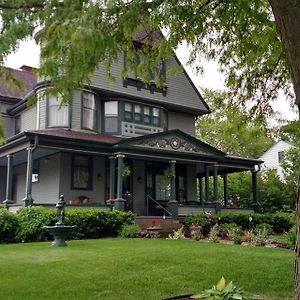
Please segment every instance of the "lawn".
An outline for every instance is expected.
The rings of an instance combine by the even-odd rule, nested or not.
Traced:
[[[67,248],[51,248],[48,243],[39,243],[0,245],[0,298],[8,300],[13,299],[22,300],[49,299],[82,300],[113,299],[143,299],[147,300],[158,299],[177,294],[195,293],[216,283],[222,275],[227,279],[233,281],[248,292],[265,296],[269,299],[284,299],[292,296],[293,280],[293,252],[282,249],[258,248],[233,245],[216,244],[186,240],[121,239],[103,239],[99,240],[70,241]]]

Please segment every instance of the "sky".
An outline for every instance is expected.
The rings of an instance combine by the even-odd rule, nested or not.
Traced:
[[[186,65],[188,58],[189,53],[188,49],[185,45],[181,45],[176,52],[179,59],[184,66],[187,72],[198,89],[206,88],[219,89],[224,89],[224,79],[218,70],[218,66],[216,62],[210,61],[204,63],[204,74],[202,75],[198,74],[190,67]],[[6,66],[17,69],[24,65],[35,67],[39,67],[39,48],[36,44],[34,40],[28,40],[20,44],[19,50],[15,53],[8,56],[5,62]],[[290,103],[285,98],[283,94],[281,94],[278,99],[278,100],[273,103],[275,111],[281,112],[282,117],[287,120],[295,120],[297,116],[296,112],[292,110]]]

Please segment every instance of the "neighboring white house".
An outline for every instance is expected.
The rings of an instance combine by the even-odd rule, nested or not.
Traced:
[[[276,169],[278,175],[282,180],[283,176],[283,170],[280,164],[284,160],[285,152],[289,150],[292,147],[294,147],[292,143],[285,141],[281,140],[276,143],[262,155],[259,159],[263,160],[264,162],[262,166],[263,169]]]

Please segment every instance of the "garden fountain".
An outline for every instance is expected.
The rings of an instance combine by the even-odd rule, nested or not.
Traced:
[[[57,211],[57,216],[58,222],[55,223],[55,226],[44,226],[43,228],[48,232],[54,237],[54,241],[52,242],[52,246],[57,247],[67,246],[65,240],[70,233],[74,230],[76,226],[68,226],[64,225],[65,209],[66,201],[65,203],[64,197],[62,194],[59,198],[59,200],[56,205]]]

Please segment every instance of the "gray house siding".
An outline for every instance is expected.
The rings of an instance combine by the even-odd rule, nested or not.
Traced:
[[[4,132],[5,138],[6,139],[14,135],[15,129],[15,123],[14,118],[6,114],[7,109],[11,108],[12,106],[11,104],[5,103],[0,101],[0,112],[4,128]]]
[[[72,97],[71,112],[72,116],[71,121],[71,128],[74,130],[81,130],[81,121],[82,111],[81,113],[82,105],[82,92],[80,91],[74,91]]]
[[[193,136],[195,136],[195,117],[191,115],[182,113],[169,112],[168,115],[168,128],[169,130],[174,129],[179,129]]]
[[[0,201],[3,202],[1,201],[5,200],[6,188],[6,168],[0,168],[0,184],[1,182],[0,187]]]
[[[37,112],[37,108],[36,105],[31,107],[30,107],[23,111],[20,116],[21,126],[21,131],[37,130],[36,129]]]
[[[133,170],[132,174],[133,178],[133,212],[138,215],[142,215],[145,214],[146,210],[145,205],[145,162],[141,160],[133,160]],[[143,179],[142,182],[138,182],[138,178],[139,176]]]
[[[59,178],[60,154],[56,154],[49,157],[49,161],[47,163],[45,159],[40,159],[39,166],[39,178],[38,182],[32,183],[32,194],[33,198],[36,203],[54,203],[57,201],[59,194]],[[22,200],[25,196],[26,172],[26,164],[21,164],[23,165],[16,166],[14,170],[14,174],[17,174],[17,202],[22,204]]]
[[[196,166],[194,165],[187,165],[187,200],[190,201],[196,201],[197,199],[196,179]]]
[[[121,55],[119,61],[112,66],[111,73],[115,78],[117,80],[113,83],[108,81],[104,68],[100,66],[91,79],[91,84],[93,87],[137,97],[144,98],[162,105],[177,105],[183,108],[207,111],[207,108],[201,100],[198,94],[183,72],[181,72],[175,76],[169,77],[167,79],[167,84],[168,88],[166,96],[158,92],[154,92],[153,94],[148,90],[143,89],[138,91],[136,87],[129,86],[126,88],[123,87],[123,81],[120,75],[124,65],[124,55]],[[180,66],[174,57],[166,61],[166,68],[168,69]]]
[[[4,128],[4,131],[5,139],[7,139],[15,134],[15,119],[13,117],[5,115],[2,115],[2,120]]]
[[[47,109],[47,100],[45,98],[41,98],[39,101],[39,109],[40,107],[39,114],[39,129],[45,129],[47,125],[46,123]]]
[[[105,172],[105,158],[98,156],[93,156],[93,190],[71,190],[71,173],[72,169],[71,166],[72,158],[72,154],[66,153],[62,153],[61,155],[60,174],[59,193],[64,195],[67,202],[72,199],[76,198],[79,196],[84,196],[90,198],[92,202],[100,204],[104,204],[104,200]],[[98,174],[101,175],[101,180],[98,179]]]

